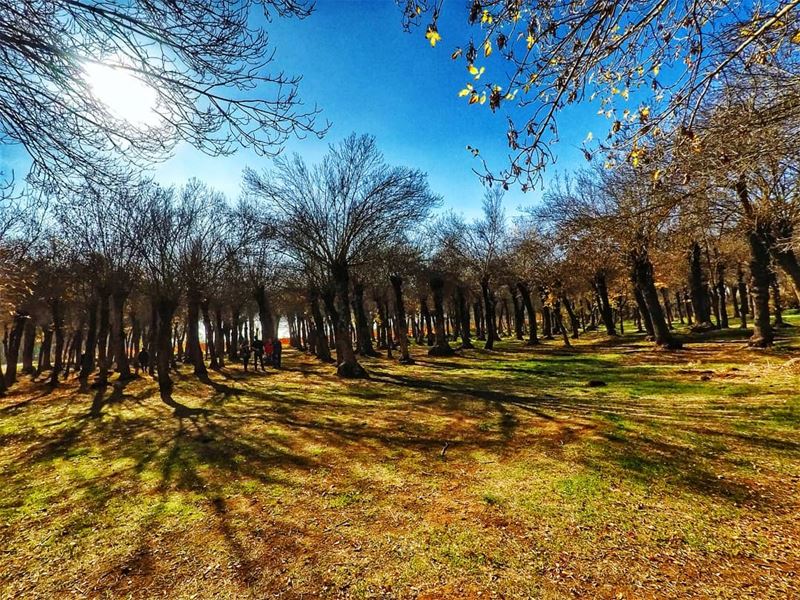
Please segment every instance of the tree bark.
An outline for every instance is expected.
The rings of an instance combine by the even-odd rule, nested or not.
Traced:
[[[729,327],[729,322],[727,313],[726,292],[726,288],[724,279],[725,275],[725,265],[719,260],[716,265],[716,289],[718,300],[720,323],[720,327],[726,329]]]
[[[266,286],[263,284],[257,284],[254,289],[254,297],[258,306],[259,318],[262,327],[261,340],[275,336],[275,324],[272,312],[271,302],[269,296],[266,291]],[[349,307],[347,311],[349,315]]]
[[[194,375],[198,377],[207,377],[208,373],[204,360],[203,353],[200,345],[199,334],[201,293],[195,289],[189,289],[187,293],[186,351],[193,366]]]
[[[467,300],[467,292],[463,285],[458,285],[455,290],[456,302],[458,309],[458,314],[460,321],[459,326],[459,330],[461,337],[461,348],[466,349],[475,348],[471,341],[470,322],[469,308]]]
[[[43,340],[39,350],[38,364],[36,374],[38,375],[47,370],[52,368],[51,361],[53,331],[52,326],[49,325],[43,328]]]
[[[112,294],[112,298],[114,317],[113,321],[114,325],[112,333],[112,341],[116,358],[117,370],[122,381],[133,377],[130,367],[125,342],[124,315],[124,310],[128,295],[127,289],[118,289]]]
[[[701,251],[699,243],[695,241],[693,243],[690,255],[690,289],[692,306],[695,317],[695,330],[705,330],[713,328],[710,311],[708,304],[706,292],[706,284],[701,262]]]
[[[444,281],[440,276],[434,275],[429,279],[429,283],[434,301],[435,339],[435,345],[429,349],[428,354],[432,356],[449,356],[455,354],[447,341],[445,327],[445,320],[443,303],[444,299],[443,297]]]
[[[365,369],[358,363],[353,349],[350,328],[351,323],[349,293],[349,269],[346,263],[333,264],[331,271],[335,293],[334,299],[336,312],[334,325],[337,348],[337,355],[338,363],[337,372],[339,376],[349,378],[360,378],[368,375]]]
[[[215,306],[214,318],[215,333],[216,339],[215,346],[216,356],[218,368],[222,369],[225,365],[225,335],[224,324],[222,314],[222,310],[220,306]]]
[[[17,310],[14,316],[12,328],[10,333],[8,346],[6,354],[7,362],[7,366],[5,376],[5,382],[6,388],[10,388],[16,381],[17,369],[17,365],[19,357],[19,352],[25,326],[30,316],[25,310]]]
[[[314,321],[315,333],[314,341],[316,356],[321,360],[325,362],[333,362],[325,329],[325,322],[319,304],[319,291],[312,287],[309,291],[308,301],[311,309],[312,317]]]
[[[495,310],[496,303],[493,291],[491,290],[488,276],[483,276],[480,283],[484,304],[484,319],[486,326],[486,342],[484,348],[488,350],[492,350],[494,345],[494,341],[499,340]]]
[[[110,326],[110,314],[109,291],[102,288],[99,292],[99,321],[97,342],[99,371],[96,385],[100,387],[106,386],[108,382],[108,377],[110,369],[108,351],[108,342]]]
[[[33,318],[31,318],[26,321],[24,329],[24,342],[22,350],[22,373],[27,374],[34,374],[34,369],[33,365],[34,357],[34,352],[36,336],[36,324]]]
[[[362,356],[380,356],[373,347],[371,333],[364,305],[364,285],[359,281],[355,281],[353,286],[354,296],[354,306],[356,321],[356,332],[359,351]]]
[[[770,323],[769,306],[770,280],[769,249],[766,243],[766,224],[756,218],[749,200],[749,195],[745,178],[741,176],[736,184],[736,191],[746,217],[751,221],[747,236],[751,254],[750,266],[751,280],[750,290],[753,298],[753,334],[748,342],[751,347],[764,348],[771,346],[774,339],[773,331]]]
[[[526,283],[518,281],[517,286],[521,296],[523,304],[528,314],[529,328],[529,338],[526,345],[531,346],[540,344],[538,337],[538,328],[535,309],[532,300],[530,290]]]
[[[613,314],[608,295],[608,291],[606,274],[602,271],[597,271],[594,276],[592,282],[593,287],[599,300],[601,316],[608,335],[613,336],[617,336]]]
[[[58,377],[63,367],[64,334],[63,317],[60,298],[53,298],[50,303],[52,315],[55,341],[55,355],[53,368],[50,377],[50,386],[55,388],[58,384]]]
[[[659,346],[669,349],[678,349],[683,345],[671,335],[659,299],[653,276],[653,266],[645,249],[640,249],[632,254],[633,272],[636,286],[640,290],[653,332],[654,341]]]
[[[395,312],[398,325],[398,335],[401,354],[399,361],[402,364],[413,364],[414,361],[410,355],[408,339],[408,331],[405,307],[402,289],[403,279],[398,275],[391,275],[390,280],[393,288],[395,301]]]

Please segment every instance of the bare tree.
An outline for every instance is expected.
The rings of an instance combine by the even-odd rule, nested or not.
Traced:
[[[264,32],[252,17],[253,5],[260,5],[266,15],[306,17],[312,6],[301,0],[192,0],[176,3],[169,0],[138,0],[121,3],[97,2],[93,0],[0,0],[0,129],[2,141],[21,144],[34,161],[33,178],[63,184],[74,175],[95,181],[117,175],[122,167],[147,167],[152,161],[166,156],[177,141],[186,141],[213,155],[231,153],[239,143],[251,146],[261,153],[275,153],[290,134],[321,133],[315,127],[316,110],[301,110],[297,94],[298,78],[268,72],[273,55]],[[107,69],[138,81],[155,96],[153,122],[137,122],[115,113],[97,97],[91,79],[92,69]]]
[[[508,112],[507,141],[510,151],[507,166],[495,172],[484,162],[480,175],[487,181],[520,182],[526,190],[538,181],[543,167],[552,162],[550,143],[558,140],[557,118],[568,105],[587,100],[596,100],[609,122],[609,139],[596,145],[601,153],[613,146],[631,153],[634,140],[645,135],[668,135],[673,122],[691,129],[694,117],[708,95],[730,76],[753,65],[775,65],[788,76],[797,74],[797,45],[792,43],[797,27],[798,0],[779,0],[755,5],[744,1],[683,0],[678,2],[650,0],[622,3],[613,0],[552,2],[528,0],[473,0],[464,7],[442,5],[441,0],[396,0],[404,9],[404,26],[426,25],[426,35],[431,43],[450,41],[449,31],[439,31],[438,20],[443,11],[462,10],[476,35],[454,47],[451,58],[465,61],[469,83],[461,92],[467,103],[478,107],[486,104],[493,112],[506,103],[518,107]],[[629,96],[643,98],[639,106],[628,104]],[[475,156],[481,156],[476,148],[470,148]],[[594,148],[585,150],[591,156]]]
[[[321,164],[309,168],[299,156],[277,159],[275,171],[259,174],[249,169],[245,171],[245,183],[249,190],[263,199],[277,216],[277,232],[286,253],[302,265],[321,265],[330,276],[335,292],[335,317],[338,369],[339,375],[347,377],[359,377],[367,374],[355,358],[350,333],[350,287],[351,269],[365,263],[384,246],[401,242],[406,228],[424,218],[438,200],[429,190],[425,174],[418,170],[387,165],[377,147],[373,137],[353,134],[337,145],[331,147]]]

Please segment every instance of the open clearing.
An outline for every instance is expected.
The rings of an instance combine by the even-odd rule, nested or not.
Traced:
[[[557,341],[532,349],[512,340],[500,343],[497,352],[470,351],[454,358],[430,359],[415,346],[416,366],[402,367],[384,359],[363,361],[373,376],[367,381],[342,381],[331,374],[332,368],[291,350],[285,353],[285,371],[246,375],[238,366],[213,374],[210,384],[202,384],[185,369],[177,379],[175,400],[209,411],[195,420],[176,420],[159,400],[156,383],[148,376],[109,391],[102,418],[87,417],[93,393],[81,394],[72,380],[54,393],[39,383],[21,385],[0,402],[0,589],[2,597],[308,597],[535,598],[800,597],[800,363],[791,362],[799,341],[786,329],[774,351],[754,352],[745,349],[746,333],[732,330],[674,353],[658,352],[636,335],[613,344],[589,334],[567,353]],[[590,379],[608,384],[590,388]]]

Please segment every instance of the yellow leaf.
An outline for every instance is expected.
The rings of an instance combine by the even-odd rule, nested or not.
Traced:
[[[480,104],[484,104],[486,101],[486,92],[483,92],[481,95],[480,100]]]
[[[459,92],[459,97],[463,97],[469,94],[473,91],[473,86],[470,84],[466,84],[466,87]]]
[[[660,71],[660,64],[656,64],[652,67],[652,71],[655,76],[658,76]]]
[[[533,46],[535,42],[535,40],[534,36],[530,33],[529,33],[526,40],[527,42],[527,48],[530,50]]]
[[[481,67],[478,71],[477,69],[475,76],[474,74],[474,79],[476,80],[480,79],[481,75],[485,72],[485,67]]]
[[[484,44],[484,53],[485,57],[489,57],[493,51],[491,41],[487,39]]]
[[[797,31],[791,38],[791,42],[795,44],[800,44],[800,31]]]
[[[475,64],[469,64],[467,68],[469,73],[472,75],[477,75],[479,71],[478,70],[474,65]]]
[[[436,28],[434,24],[428,26],[426,33],[426,37],[429,41],[431,46],[435,47],[436,43],[442,39]]]
[[[629,97],[629,92],[627,88],[621,92],[621,94],[622,98],[627,101]]]
[[[493,22],[493,18],[491,14],[486,10],[484,10],[482,14],[481,23],[485,23],[490,24]]]
[[[469,99],[469,104],[473,104],[478,102],[479,100],[479,95],[475,92],[473,91]]]
[[[462,50],[460,47],[455,49],[451,55],[451,60],[456,60],[462,54]]]

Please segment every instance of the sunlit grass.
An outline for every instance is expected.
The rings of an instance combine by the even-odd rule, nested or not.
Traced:
[[[490,592],[508,597],[654,597],[658,596],[787,597],[794,588],[800,557],[800,520],[796,495],[800,481],[800,368],[788,362],[798,342],[789,329],[775,350],[755,353],[746,349],[743,336],[710,336],[678,353],[656,352],[639,336],[618,343],[593,333],[578,341],[570,352],[557,340],[533,349],[505,340],[493,354],[477,349],[452,358],[429,359],[424,348],[414,348],[418,364],[406,367],[381,359],[364,361],[373,376],[367,381],[341,381],[328,366],[289,351],[283,371],[252,375],[231,367],[203,384],[183,369],[177,382],[176,399],[211,411],[195,420],[176,420],[158,399],[156,384],[147,377],[130,382],[96,420],[87,416],[92,397],[70,383],[54,391],[26,382],[0,404],[0,547],[0,596],[229,597],[287,595],[371,597],[470,597]],[[602,380],[605,387],[589,387],[589,380]]]

